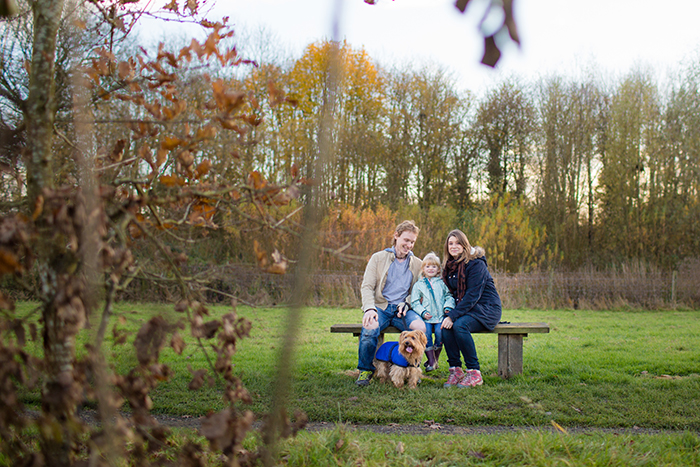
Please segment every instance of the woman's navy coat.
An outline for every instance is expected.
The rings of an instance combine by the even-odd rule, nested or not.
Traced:
[[[456,307],[447,314],[454,323],[460,317],[468,313],[476,319],[489,330],[493,330],[501,318],[501,301],[495,287],[494,282],[488,270],[486,259],[482,256],[471,260],[467,263],[465,272],[467,285],[465,295],[459,300],[455,295]],[[457,274],[448,277],[450,289],[457,291]]]

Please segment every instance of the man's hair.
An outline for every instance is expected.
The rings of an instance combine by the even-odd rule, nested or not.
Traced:
[[[418,235],[420,230],[415,224],[414,220],[405,220],[398,225],[395,230],[395,236],[401,236],[403,232],[407,231]],[[396,240],[394,237],[393,243],[396,244]]]

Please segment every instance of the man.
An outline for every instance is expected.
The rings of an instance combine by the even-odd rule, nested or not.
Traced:
[[[419,279],[422,261],[411,253],[420,230],[413,221],[404,221],[397,226],[393,238],[393,247],[373,254],[367,265],[361,286],[362,308],[364,313],[359,344],[358,368],[361,372],[355,383],[359,386],[368,386],[374,372],[373,359],[376,353],[379,334],[391,324],[402,331],[410,329],[425,331],[425,324],[418,314],[410,309],[410,294],[413,284]]]

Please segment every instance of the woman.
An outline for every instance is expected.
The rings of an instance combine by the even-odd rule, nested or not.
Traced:
[[[472,333],[493,330],[501,318],[501,302],[488,269],[483,248],[471,246],[465,234],[459,230],[453,230],[448,235],[445,245],[443,272],[443,278],[454,298],[457,305],[447,313],[442,323],[444,347],[448,357],[449,375],[444,387],[475,387],[483,383],[478,359]],[[460,352],[464,359],[467,370],[463,372],[461,363]]]

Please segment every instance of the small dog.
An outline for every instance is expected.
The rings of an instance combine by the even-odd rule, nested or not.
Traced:
[[[407,381],[409,388],[414,389],[420,380],[422,373],[420,366],[428,339],[423,331],[402,331],[398,342],[386,342],[378,349],[374,361],[374,365],[376,369],[376,377],[382,382],[389,380],[398,388],[402,388]]]

